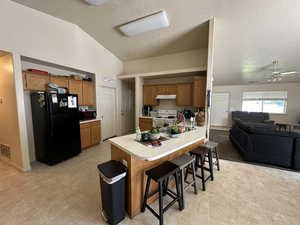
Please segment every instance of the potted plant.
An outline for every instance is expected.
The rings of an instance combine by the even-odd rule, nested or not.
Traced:
[[[170,136],[173,137],[178,137],[180,133],[180,130],[176,122],[173,122],[175,123],[171,126],[170,131]]]
[[[150,132],[151,141],[152,140],[158,140],[160,137],[160,130],[157,126],[156,128],[152,128]]]

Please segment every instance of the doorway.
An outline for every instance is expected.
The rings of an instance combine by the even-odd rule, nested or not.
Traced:
[[[133,133],[134,133],[135,123],[135,79],[125,79],[127,80],[122,80],[121,91],[122,95],[121,104],[121,127],[122,135]]]
[[[212,95],[212,99],[211,118],[211,125],[213,126],[217,126],[228,127],[229,125],[229,109],[230,95],[231,94],[223,92],[225,93],[213,93]]]
[[[110,138],[116,136],[116,91],[114,88],[102,87],[101,89],[101,93],[99,97],[101,96],[100,102],[101,110],[101,116],[102,122],[101,120],[102,130],[102,134],[103,140],[109,139]]]

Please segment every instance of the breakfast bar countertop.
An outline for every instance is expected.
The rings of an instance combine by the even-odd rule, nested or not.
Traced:
[[[161,135],[168,138],[168,140],[162,142],[161,141],[162,145],[158,147],[146,146],[139,142],[135,140],[137,134],[133,134],[117,137],[110,139],[111,144],[128,153],[129,154],[134,156],[141,160],[150,161],[156,160],[166,156],[192,144],[205,139],[206,127],[203,127],[196,127],[194,130],[180,134],[179,137],[173,138],[168,137],[167,134],[163,133]]]

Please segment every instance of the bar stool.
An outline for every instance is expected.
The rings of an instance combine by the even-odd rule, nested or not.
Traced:
[[[196,194],[198,193],[197,188],[196,182],[195,167],[195,158],[194,158],[191,156],[186,154],[182,154],[184,155],[179,156],[172,160],[170,162],[176,165],[180,170],[179,172],[180,176],[180,183],[181,183],[180,187],[181,195],[182,207],[184,210],[184,190],[185,190],[192,186],[194,187],[194,193]],[[190,169],[191,171],[192,176],[193,180],[190,182],[188,182],[184,175],[185,169],[188,170]],[[185,183],[187,184],[185,187]]]
[[[211,141],[209,141],[205,143],[200,146],[201,148],[205,148],[212,152],[212,156],[215,160],[213,161],[213,165],[215,165],[216,166],[218,171],[220,171],[220,169],[219,156],[217,146],[218,148],[218,143]],[[208,154],[207,155],[208,157]]]
[[[209,179],[213,181],[214,180],[213,169],[212,153],[209,149],[203,148],[197,148],[199,149],[192,150],[190,153],[190,154],[195,156],[196,158],[195,167],[196,173],[196,177],[200,178],[202,182],[202,188],[204,192],[206,189],[205,183],[206,185],[206,183]],[[209,168],[205,167],[205,159],[206,155],[208,155],[209,161]],[[197,171],[199,167],[201,171],[201,175],[197,174]],[[207,171],[209,172],[209,176],[205,177],[205,172],[203,171]],[[190,172],[188,169],[184,177],[187,177]]]
[[[172,163],[167,161],[156,167],[147,171],[146,170],[147,179],[146,188],[144,196],[143,204],[141,212],[145,212],[145,208],[149,209],[152,214],[159,219],[159,225],[163,225],[163,215],[171,206],[177,202],[180,210],[183,210],[182,205],[179,178],[178,171],[179,173],[179,167]],[[151,197],[157,193],[159,193],[159,214],[152,208],[147,204],[147,199]],[[174,176],[176,185],[176,193],[168,189],[166,182],[171,176]],[[152,179],[158,183],[158,190],[150,194],[149,193],[150,183]],[[163,199],[164,193],[171,197],[173,201],[169,203],[165,208],[163,204]]]

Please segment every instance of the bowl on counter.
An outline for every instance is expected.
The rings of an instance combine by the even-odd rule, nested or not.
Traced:
[[[159,140],[161,136],[161,134],[159,133],[150,133],[150,139],[154,141],[157,140]]]

